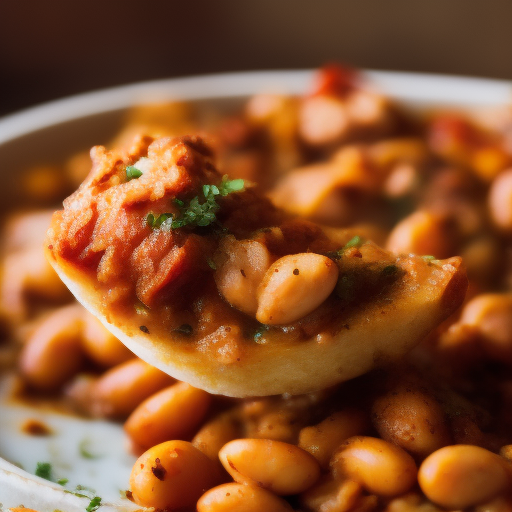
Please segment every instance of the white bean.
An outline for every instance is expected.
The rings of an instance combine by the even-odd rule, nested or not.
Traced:
[[[336,284],[339,272],[337,266],[332,260],[325,256],[313,253],[301,253],[282,257],[273,263],[267,271],[259,288],[259,297],[256,317],[261,323],[273,325],[290,323],[300,319],[314,310],[324,302],[333,290]]]
[[[233,236],[227,236],[222,241],[219,250],[220,255],[214,259],[217,266],[214,276],[219,291],[227,301],[233,306],[248,314],[255,315],[257,308],[257,289],[271,262],[269,252],[263,244],[250,240],[237,241]]]

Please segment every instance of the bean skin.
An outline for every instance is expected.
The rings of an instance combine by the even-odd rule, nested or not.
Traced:
[[[512,487],[512,481],[505,466],[506,461],[496,454],[478,446],[470,445],[451,445],[438,450],[425,459],[419,469],[418,478],[421,489],[430,500],[439,505],[451,509],[461,509],[477,505],[494,498]]]
[[[490,214],[491,218],[495,225],[506,233],[510,233],[512,230],[512,204],[511,200],[512,196],[512,169],[507,169],[496,177],[492,183],[489,192],[488,201]]]
[[[217,266],[214,276],[219,291],[231,305],[250,315],[255,315],[258,306],[257,289],[271,262],[270,255],[264,244],[250,240],[237,241],[233,236],[227,236],[221,242],[219,252],[223,255],[214,260]]]
[[[398,254],[405,254],[412,253],[420,255],[433,255],[439,259],[446,258],[453,255],[455,250],[453,246],[454,237],[453,228],[447,220],[440,216],[427,211],[415,211],[414,213],[400,221],[390,233],[387,241],[386,248]]]
[[[366,416],[362,411],[355,409],[347,409],[333,413],[317,425],[309,426],[302,429],[299,435],[299,446],[314,456],[318,461],[324,470],[328,469],[331,456],[334,450],[344,441],[350,437],[365,433],[368,427],[368,422]]]
[[[94,362],[103,367],[109,368],[135,358],[135,355],[127,348],[112,334],[91,314],[84,310],[84,326],[82,336],[82,345],[85,352]]]
[[[91,402],[89,406],[92,415],[99,417],[116,418],[126,418],[144,400],[163,388],[172,384],[175,380],[159,370],[137,358],[113,367],[100,377],[91,390]]]
[[[272,264],[265,274],[258,290],[258,307],[255,318],[261,323],[273,325],[291,323],[305,316],[314,310],[324,302],[333,290],[336,284],[339,272],[335,263],[325,256],[312,253],[302,253],[282,257]]]
[[[211,459],[219,462],[218,456],[221,448],[230,441],[239,437],[241,428],[240,421],[234,413],[230,411],[219,415],[202,426],[200,430],[197,432],[192,440],[192,444],[204,453]]]
[[[300,493],[312,486],[320,476],[320,466],[314,457],[297,446],[282,442],[265,439],[238,439],[228,443],[219,451],[219,457],[226,470],[230,473],[234,480],[240,483],[254,484],[267,489],[279,495],[290,495]]]
[[[54,391],[60,388],[78,372],[84,358],[81,346],[82,314],[82,307],[76,304],[56,310],[40,323],[26,343],[20,357],[20,368],[28,383],[39,390]]]
[[[227,483],[214,488],[206,492],[199,500],[197,504],[197,512],[292,512],[291,506],[285,501],[272,493],[254,485],[246,485],[238,483]]]
[[[207,456],[187,442],[183,441],[168,441],[151,448],[139,457],[134,466],[130,478],[130,484],[133,498],[136,503],[144,507],[153,507],[158,509],[171,510],[183,508],[193,508],[201,495],[207,490],[219,483],[219,476],[216,466]]]
[[[512,366],[512,293],[485,293],[476,296],[467,303],[462,312],[459,324],[473,327],[479,335],[481,345],[487,356],[493,360],[505,362]]]
[[[204,391],[193,387],[184,382],[179,382],[160,391],[147,399],[138,406],[129,417],[124,426],[125,430],[133,441],[139,446],[145,449],[168,440],[190,438],[197,427],[204,418],[212,400],[211,395]]]
[[[413,384],[403,385],[399,384],[377,398],[372,405],[372,419],[374,427],[383,439],[403,448],[416,457],[424,458],[434,451],[451,443],[451,437],[448,426],[448,422],[440,405],[433,395]]]
[[[331,460],[331,470],[336,477],[341,479],[350,478],[361,483],[369,493],[385,497],[394,497],[409,491],[416,482],[417,470],[415,462],[409,454],[401,448],[381,439],[363,436],[357,436],[349,439],[342,444]]]
[[[360,483],[349,479],[340,481],[333,478],[331,474],[327,474],[312,487],[300,495],[300,503],[308,510],[319,512],[349,511],[356,507],[363,493],[363,489]]]

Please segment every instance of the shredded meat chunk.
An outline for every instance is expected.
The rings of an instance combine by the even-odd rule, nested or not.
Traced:
[[[171,200],[198,195],[203,183],[217,183],[220,177],[211,163],[212,154],[201,139],[193,137],[159,139],[153,142],[146,137],[127,151],[108,151],[102,147],[95,147],[91,152],[93,164],[91,172],[80,188],[64,202],[64,210],[56,214],[49,235],[49,242],[62,257],[96,272],[98,281],[111,287],[128,288],[143,304],[152,305],[199,277],[201,268],[206,267],[206,256],[212,253],[211,240],[188,232],[153,231],[146,221],[147,215],[177,211]],[[138,179],[126,180],[126,167],[136,163],[145,158],[144,173]],[[120,294],[110,294],[116,298]]]

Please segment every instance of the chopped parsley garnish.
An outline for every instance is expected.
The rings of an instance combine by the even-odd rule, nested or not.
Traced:
[[[101,505],[102,498],[97,496],[93,498],[92,498],[89,504],[86,509],[86,512],[95,512]]]
[[[149,227],[153,229],[160,229],[164,223],[166,223],[169,219],[173,220],[173,214],[171,213],[163,213],[155,217],[154,213],[149,213],[146,218],[146,221]]]
[[[82,485],[77,485],[73,491],[68,490],[64,491],[69,494],[76,495],[74,496],[85,498],[92,499],[97,496],[94,490]]]
[[[53,472],[51,463],[47,462],[38,462],[36,468],[35,475],[50,481],[54,481],[52,477]],[[68,478],[61,478],[57,480],[56,479],[56,483],[63,486],[68,483]]]
[[[334,260],[338,260],[342,257],[344,252],[348,249],[353,248],[357,248],[364,244],[365,240],[360,236],[356,235],[347,242],[343,247],[336,251],[332,251],[325,253],[326,256]]]
[[[218,195],[222,197],[231,193],[244,190],[245,184],[243,179],[229,180],[225,175],[219,185],[207,184],[203,186],[203,198],[196,196],[189,201],[188,205],[183,201],[179,199],[174,199],[174,203],[178,208],[180,214],[176,216],[172,213],[164,213],[157,215],[150,213],[146,216],[146,221],[149,227],[153,229],[178,229],[186,226],[197,227],[205,227],[210,225],[216,221],[216,214],[220,208],[217,199]]]
[[[127,166],[126,169],[126,177],[128,181],[138,178],[143,174],[141,170],[140,170],[134,166]]]
[[[51,480],[52,471],[52,467],[50,463],[46,462],[38,462],[36,468],[35,475],[39,477],[43,478],[47,480]]]
[[[344,245],[343,250],[345,250],[354,247],[359,247],[362,245],[363,241],[363,240],[360,236],[356,235]]]
[[[81,498],[86,498],[90,500],[89,505],[85,508],[86,512],[94,512],[100,508],[102,500],[102,498],[96,495],[95,491],[87,487],[81,485],[77,485],[74,491],[65,491],[66,493],[74,495]]]
[[[203,192],[206,198],[211,194],[215,196],[216,195],[226,196],[231,193],[240,191],[244,190],[245,184],[244,179],[239,179],[229,180],[227,176],[228,175],[224,175],[219,186],[211,185],[203,185]]]
[[[213,270],[216,270],[216,265],[212,258],[207,258],[207,263],[209,267]]]

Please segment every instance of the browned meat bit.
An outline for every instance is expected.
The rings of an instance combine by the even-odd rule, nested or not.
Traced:
[[[200,193],[203,183],[219,183],[220,177],[213,165],[211,151],[199,137],[186,137],[177,139],[165,138],[146,144],[146,148],[136,145],[127,152],[108,151],[101,147],[92,149],[93,169],[78,191],[65,201],[63,211],[56,214],[48,238],[48,244],[64,259],[73,260],[82,267],[96,271],[98,281],[109,287],[111,300],[118,300],[135,294],[143,304],[153,305],[192,281],[200,278],[201,270],[207,270],[207,257],[214,251],[210,239],[184,230],[153,230],[148,221],[148,216],[158,219],[159,215],[178,215],[179,207],[172,200],[184,200]],[[248,205],[249,219],[257,217],[253,224],[261,223],[261,216]],[[129,171],[133,167],[140,175],[130,180]],[[236,204],[230,208],[236,216]]]

